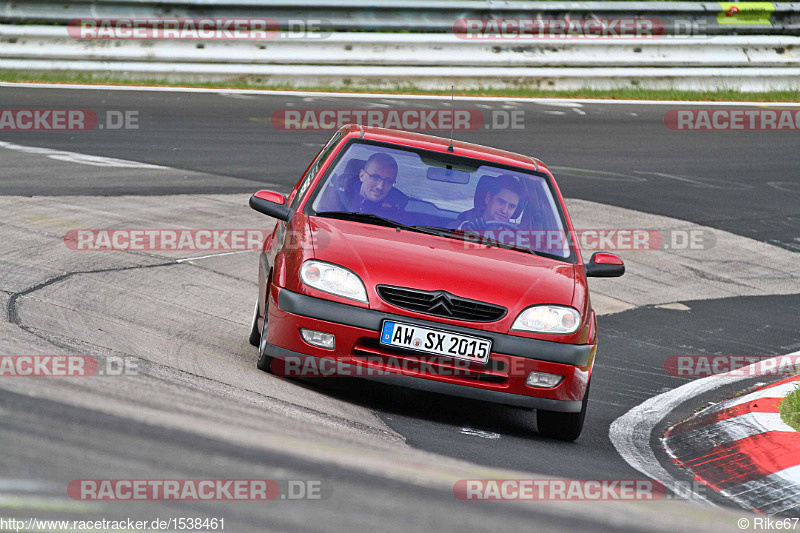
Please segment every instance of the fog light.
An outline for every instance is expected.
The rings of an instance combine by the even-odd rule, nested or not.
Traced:
[[[559,384],[563,380],[563,376],[535,371],[530,373],[526,380],[526,385],[528,386],[542,388],[552,388]]]
[[[300,328],[301,335],[304,341],[311,345],[327,349],[334,349],[335,345],[335,335],[307,329]]]

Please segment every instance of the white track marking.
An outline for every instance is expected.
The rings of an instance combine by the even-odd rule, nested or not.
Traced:
[[[216,257],[223,256],[245,253],[253,252],[259,250],[243,250],[239,251],[223,252],[219,253],[196,257],[186,258],[176,260],[176,263],[182,263],[197,260]]]
[[[93,166],[120,168],[130,168],[160,170],[166,170],[166,167],[126,160],[91,155],[45,148],[24,146],[6,142],[0,141],[0,147],[21,152],[38,154],[43,155],[51,159],[86,165]]]
[[[223,97],[227,97],[237,99],[255,99],[254,95],[234,93],[222,92],[221,92],[217,94]]]
[[[771,187],[785,192],[800,193],[800,183],[794,182],[781,182],[771,181],[766,183]]]
[[[499,439],[501,434],[476,429],[468,427],[462,427],[460,433],[462,434],[472,436],[476,436],[481,438],[490,439]]]
[[[547,105],[560,107],[573,108],[579,108],[583,105],[578,101],[554,101],[552,102],[543,102],[543,105]]]
[[[676,303],[670,303],[657,305],[654,307],[661,309],[675,310],[682,311],[691,311],[690,307],[684,304],[678,302]]]
[[[681,386],[653,397],[632,409],[612,423],[609,430],[610,440],[624,460],[635,469],[670,488],[681,486],[676,479],[663,468],[655,456],[650,443],[653,429],[674,409],[694,397],[728,384],[766,373],[780,366],[779,360],[783,357],[799,355],[800,351],[762,361],[730,373],[714,375],[692,381]],[[692,492],[690,500],[712,503],[702,495]]]
[[[627,182],[646,182],[647,178],[639,176],[596,170],[571,167],[555,166],[549,166],[550,169],[565,174],[575,177],[582,178]]]
[[[131,91],[169,92],[224,94],[280,95],[289,96],[338,98],[384,98],[389,95],[382,93],[343,93],[316,91],[282,91],[263,89],[222,89],[187,87],[173,87],[96,85],[0,82],[0,87],[38,88],[88,90]],[[535,102],[550,105],[561,103],[568,105],[589,103],[614,104],[623,104],[701,106],[743,106],[766,107],[771,106],[800,107],[800,102],[734,102],[630,100],[593,99],[535,98],[496,96],[459,96],[454,99],[469,101]],[[425,100],[450,100],[450,95],[426,95],[410,94],[404,95],[390,94],[394,98]]]
[[[53,490],[55,488],[59,488],[57,484],[49,481],[32,479],[10,478],[0,478],[0,492],[37,492],[49,490]]]
[[[675,180],[683,182],[695,187],[702,188],[734,190],[747,190],[754,189],[752,185],[740,183],[733,183],[722,180],[708,178],[681,176],[657,172],[641,171],[634,171],[635,173],[642,174],[652,175]]]

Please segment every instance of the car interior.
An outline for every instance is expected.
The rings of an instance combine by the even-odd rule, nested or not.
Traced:
[[[432,201],[416,197],[402,192],[403,176],[411,172],[401,165],[398,180],[390,193],[392,201],[404,205],[404,216],[398,222],[405,224],[445,228],[454,228],[459,226],[463,221],[481,216],[484,208],[486,193],[494,191],[498,177],[486,174],[480,175],[472,195],[472,207],[466,210],[458,211],[441,207]],[[343,171],[333,176],[327,183],[316,208],[318,212],[329,211],[350,210],[360,186],[359,174],[366,164],[366,159],[353,157],[346,161]],[[527,192],[527,198],[523,199],[510,220],[520,229],[560,229],[561,225],[556,216],[543,190],[543,184],[534,180],[520,179]],[[452,187],[462,187],[460,183],[453,183]]]

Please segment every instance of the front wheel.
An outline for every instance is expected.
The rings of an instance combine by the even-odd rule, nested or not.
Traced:
[[[259,358],[257,363],[257,367],[264,372],[274,373],[271,367],[271,364],[274,358],[266,354],[267,340],[267,328],[268,326],[267,321],[269,301],[265,305],[265,315],[261,332],[259,336]]]
[[[251,327],[251,331],[249,337],[249,343],[253,346],[260,347],[260,343],[261,335],[258,325],[258,321],[259,315],[258,300],[255,305],[255,311],[254,309],[253,319]]]
[[[541,410],[537,410],[537,425],[538,433],[545,437],[566,441],[575,441],[581,434],[587,409],[589,393],[589,383],[586,388],[580,412],[574,413],[569,413]]]

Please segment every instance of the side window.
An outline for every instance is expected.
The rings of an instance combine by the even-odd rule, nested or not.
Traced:
[[[317,157],[306,173],[289,207],[293,210],[296,209],[308,188],[318,173],[321,165],[328,157],[341,139],[343,135],[342,131],[337,131],[322,149]]]

